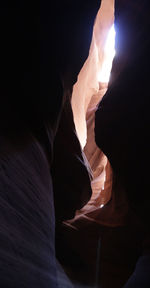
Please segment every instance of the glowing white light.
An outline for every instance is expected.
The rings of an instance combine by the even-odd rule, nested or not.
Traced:
[[[104,206],[104,204],[102,204],[101,203],[100,208],[103,208]]]
[[[112,62],[115,55],[115,36],[116,34],[114,25],[113,24],[108,33],[108,35],[105,43],[104,50],[104,61],[100,72],[98,76],[98,81],[101,82],[108,83],[109,81],[112,66]]]

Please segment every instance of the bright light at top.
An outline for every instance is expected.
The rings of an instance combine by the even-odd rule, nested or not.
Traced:
[[[115,55],[115,36],[116,34],[114,25],[113,24],[108,33],[108,35],[105,43],[104,50],[104,61],[100,72],[98,76],[98,80],[99,82],[103,82],[107,83],[109,82],[110,74],[112,66],[112,62]]]

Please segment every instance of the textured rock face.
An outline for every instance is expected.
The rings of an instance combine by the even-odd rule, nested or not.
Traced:
[[[27,134],[27,138],[21,139],[19,136],[19,141],[13,142],[4,137],[0,137],[0,217],[1,221],[0,240],[0,264],[1,268],[0,279],[0,283],[1,287],[47,287],[48,283],[52,287],[57,287],[55,248],[54,242],[55,240],[55,218],[53,198],[53,192],[52,181],[49,169],[49,165],[42,146],[34,138]]]

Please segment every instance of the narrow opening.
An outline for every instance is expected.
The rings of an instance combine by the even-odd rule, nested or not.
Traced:
[[[77,136],[78,136],[83,151],[88,161],[92,175],[91,187],[92,185],[92,196],[89,202],[82,210],[77,212],[77,214],[84,213],[90,210],[90,211],[98,207],[101,208],[110,200],[112,187],[112,174],[111,167],[106,156],[104,154],[97,146],[95,142],[94,128],[95,118],[95,113],[98,105],[105,93],[106,93],[110,76],[113,59],[115,55],[115,38],[114,15],[114,0],[103,0],[96,16],[95,23],[94,23],[92,40],[89,52],[89,55],[80,72],[76,83],[73,88],[72,101],[72,107]]]

